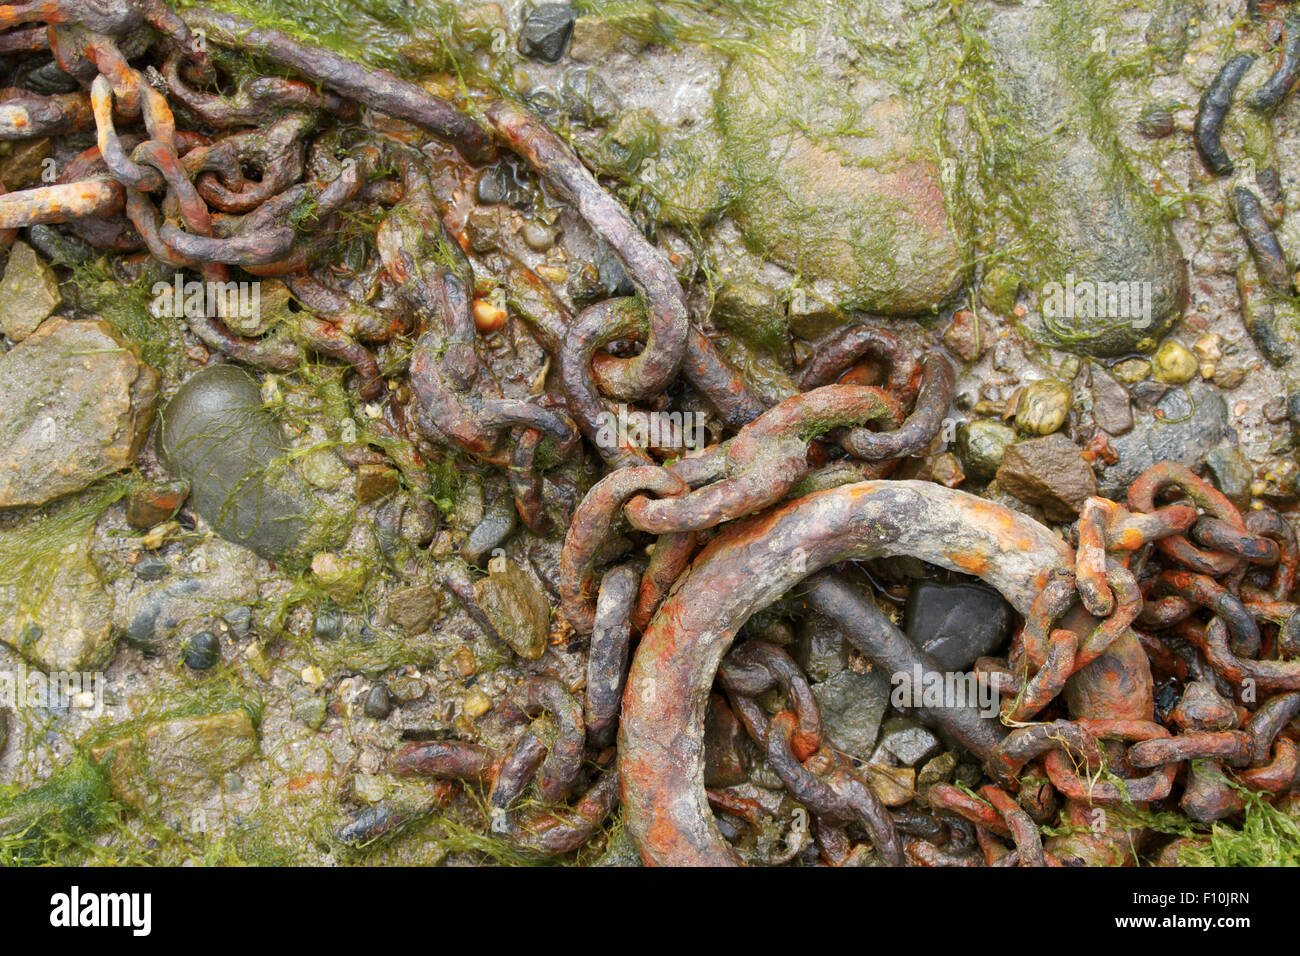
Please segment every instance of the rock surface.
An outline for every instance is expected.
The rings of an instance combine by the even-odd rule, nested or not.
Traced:
[[[24,340],[59,306],[62,297],[53,270],[24,242],[18,241],[13,244],[0,286],[0,328],[9,339],[16,342]]]
[[[846,668],[827,680],[813,687],[827,736],[839,749],[862,760],[868,760],[874,751],[882,720],[888,705],[890,690],[890,683],[883,674],[874,671],[864,674]]]
[[[0,392],[8,397],[6,412],[0,419],[0,507],[41,504],[88,486],[97,479],[130,466],[146,438],[157,400],[158,377],[105,321],[73,321],[59,318],[48,321],[0,359]]]
[[[835,289],[839,306],[902,315],[927,310],[953,293],[964,276],[961,244],[945,210],[937,156],[916,129],[917,120],[895,87],[878,77],[851,83],[845,49],[835,42],[808,42],[804,51],[784,50],[779,57],[736,56],[725,73],[716,103],[723,140],[723,156],[737,197],[729,209],[751,245],[758,253],[814,282],[822,279]],[[817,17],[829,16],[828,8],[817,8]]]
[[[999,145],[1014,168],[997,186],[1012,189],[1023,220],[1002,227],[1026,240],[1032,252],[1015,267],[1026,287],[1038,294],[1041,311],[1047,283],[1066,284],[1070,276],[1093,283],[1135,283],[1149,294],[1149,309],[1130,306],[1125,315],[1087,315],[1081,299],[1071,313],[1044,321],[1041,312],[1026,317],[1029,325],[1057,344],[1101,356],[1123,355],[1142,343],[1153,344],[1181,313],[1187,298],[1187,265],[1154,196],[1127,164],[1101,101],[1103,86],[1086,60],[1093,28],[1097,26],[1083,4],[990,5],[985,37],[992,61],[991,77],[1005,121],[1017,140]]]
[[[921,581],[912,584],[904,610],[903,630],[914,643],[937,663],[943,671],[967,671],[978,657],[990,654],[1007,640],[1012,622],[1012,610],[997,590],[980,583],[947,583]]]
[[[1175,460],[1198,471],[1209,452],[1229,435],[1228,405],[1218,390],[1204,383],[1190,383],[1186,389],[1173,388],[1166,391],[1150,410],[1136,412],[1134,429],[1124,435],[1111,439],[1110,446],[1120,459],[1101,473],[1099,483],[1102,494],[1120,501],[1126,496],[1128,486],[1145,470],[1161,460]]]
[[[41,535],[41,525],[0,533],[0,561],[15,570],[0,582],[0,640],[44,671],[84,672],[102,669],[110,660],[116,645],[112,631],[113,601],[102,585],[100,573],[90,556],[93,537],[93,521],[87,521],[82,530],[69,536],[66,544],[52,554],[32,560],[33,543],[30,535]]]
[[[478,605],[491,622],[504,642],[520,656],[531,660],[540,658],[546,649],[546,642],[549,631],[550,608],[545,596],[532,578],[515,563],[508,560],[491,566],[488,577],[474,583],[474,592]]]
[[[226,772],[234,769],[258,751],[256,733],[248,713],[239,709],[212,715],[176,718],[148,725],[137,733],[118,738],[92,748],[90,753],[98,761],[112,759],[109,776],[114,797],[140,810],[159,805],[183,806]]]
[[[234,365],[223,364],[208,367],[190,376],[163,410],[161,417],[161,449],[172,470],[191,485],[190,504],[222,536],[270,559],[299,563],[333,537],[336,516],[318,507],[301,477],[286,460],[287,449],[274,420],[264,409],[257,381]]]
[[[1088,497],[1097,493],[1097,481],[1092,469],[1083,458],[1080,448],[1060,433],[1019,442],[1008,446],[1002,463],[997,472],[996,479],[1000,487],[1023,502],[1040,506],[1049,520],[1064,521],[1072,520]]]

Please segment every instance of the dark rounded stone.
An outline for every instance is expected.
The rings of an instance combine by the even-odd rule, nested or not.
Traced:
[[[330,641],[336,640],[341,636],[343,628],[343,614],[339,608],[331,604],[325,604],[317,609],[313,625],[314,636],[321,640]]]
[[[220,643],[216,635],[210,631],[201,631],[191,636],[185,643],[182,654],[184,662],[187,666],[195,670],[204,670],[212,668],[220,661]]]
[[[287,448],[274,419],[263,407],[259,383],[236,366],[225,364],[204,368],[187,379],[162,412],[161,448],[172,470],[191,483],[191,505],[221,536],[274,560],[289,560],[315,549],[313,525],[324,517],[294,470],[285,466]]]
[[[366,716],[376,719],[384,719],[392,712],[392,701],[386,685],[382,683],[378,683],[373,686],[364,703],[363,711]]]
[[[155,554],[145,553],[140,556],[134,567],[136,576],[142,580],[149,581],[157,581],[166,575],[169,570],[169,564]]]
[[[996,590],[978,582],[947,584],[921,580],[912,586],[905,606],[903,630],[918,648],[930,655],[942,670],[967,671],[977,658],[991,653],[1007,640],[1012,624],[1012,610],[1006,601]]]
[[[554,3],[543,3],[534,8],[526,18],[518,40],[518,50],[524,56],[548,62],[557,62],[563,54],[572,33],[576,13],[568,4]]]

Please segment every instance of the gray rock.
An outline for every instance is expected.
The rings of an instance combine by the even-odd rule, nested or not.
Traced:
[[[1015,430],[992,419],[983,419],[960,425],[957,435],[957,453],[966,474],[976,479],[986,481],[992,479],[1003,460],[1006,450],[1016,439]]]
[[[887,708],[891,687],[885,675],[875,671],[863,674],[846,668],[828,680],[813,687],[827,736],[835,746],[847,753],[862,760],[869,759],[874,750],[881,723]]]
[[[569,4],[555,3],[544,3],[538,5],[528,14],[520,34],[518,44],[519,52],[524,56],[552,63],[560,59],[573,31],[575,12]]]
[[[287,458],[288,449],[274,420],[263,407],[258,382],[234,365],[215,365],[190,375],[162,412],[161,449],[171,469],[191,484],[190,506],[222,536],[267,558],[294,564],[304,563],[313,552],[324,550],[338,538],[344,519],[315,498]]]
[[[912,585],[904,610],[903,629],[910,639],[936,662],[941,670],[961,672],[967,671],[978,657],[989,655],[1007,640],[1013,621],[1012,610],[1000,593],[984,584],[975,582],[950,584],[920,580]]]
[[[615,118],[622,107],[621,101],[597,71],[588,67],[573,67],[565,73],[561,89],[561,97],[566,111],[571,117],[588,126],[605,125]]]
[[[99,478],[131,466],[147,435],[157,399],[158,376],[107,323],[98,320],[74,321],[58,318],[49,321],[0,358],[0,392],[6,396],[6,413],[0,417],[0,507],[40,504],[83,488]]]
[[[1243,509],[1249,506],[1251,495],[1250,489],[1255,475],[1250,463],[1234,444],[1224,443],[1210,450],[1205,457],[1204,462],[1216,487],[1236,506]]]
[[[1093,470],[1083,458],[1079,447],[1063,435],[1058,433],[1043,437],[1019,442],[1008,447],[1002,464],[997,471],[996,480],[1000,487],[1023,502],[1040,506],[1049,520],[1064,521],[1073,519],[1087,498],[1097,493],[1097,482]]]
[[[918,313],[943,300],[958,288],[965,274],[961,244],[948,216],[939,174],[939,157],[927,137],[916,135],[916,98],[907,97],[885,76],[863,75],[865,60],[852,65],[841,44],[809,41],[804,50],[785,49],[779,57],[743,53],[731,59],[715,99],[727,176],[738,188],[729,210],[755,252],[811,281],[829,283],[836,306],[895,314]],[[828,26],[823,21],[840,14],[828,5],[802,4],[828,34],[868,32],[873,26],[852,7],[842,10],[847,23]]]
[[[249,633],[252,623],[252,609],[246,606],[236,606],[224,612],[221,616],[233,635],[240,638],[244,637]]]
[[[185,664],[193,670],[206,670],[215,666],[221,660],[220,641],[212,631],[204,630],[189,637],[184,644],[182,655]]]
[[[1135,417],[1135,428],[1127,434],[1111,440],[1110,447],[1119,456],[1118,461],[1101,472],[1099,484],[1101,494],[1122,501],[1129,485],[1144,471],[1161,460],[1174,460],[1198,470],[1210,451],[1229,435],[1228,405],[1218,390],[1204,383],[1192,382],[1185,388],[1173,388],[1166,391],[1150,411],[1140,411]]]
[[[39,553],[50,544],[44,539],[44,520],[0,533],[0,559],[10,571],[0,578],[0,640],[44,671],[99,671],[111,660],[116,644],[112,633],[114,603],[102,584],[100,574],[91,557],[95,522],[89,521],[69,536],[65,544],[49,553]]]
[[[881,730],[880,748],[893,756],[904,766],[915,766],[939,749],[940,741],[931,731],[909,718],[890,718]]]
[[[0,330],[13,341],[18,342],[28,337],[61,303],[61,295],[53,270],[24,242],[18,241],[12,245],[3,278],[0,282]]]
[[[474,583],[474,599],[504,642],[521,657],[532,660],[540,658],[545,651],[550,625],[550,607],[545,595],[532,578],[513,561],[506,560],[490,569],[489,576]]]
[[[819,682],[828,680],[847,666],[848,658],[847,647],[841,633],[821,615],[811,614],[801,619],[797,624],[793,654],[796,661],[812,681]]]
[[[384,719],[391,713],[392,709],[391,697],[387,687],[382,683],[376,683],[371,689],[364,703],[363,710],[365,716],[375,719]]]
[[[1103,357],[1133,352],[1140,343],[1155,343],[1182,312],[1187,296],[1187,269],[1165,214],[1126,161],[1102,105],[1105,90],[1088,58],[1091,26],[1107,26],[1090,18],[1085,4],[991,5],[984,34],[992,64],[989,76],[1006,111],[999,117],[1024,145],[1016,160],[1016,173],[996,185],[1014,191],[1024,221],[1004,223],[1004,229],[1026,241],[1030,251],[1011,267],[1039,297],[1039,307],[1026,317],[1027,327],[1059,345]],[[1045,322],[1041,313],[1049,283],[1066,284],[1069,276],[1095,283],[1134,283],[1150,292],[1149,310],[1131,306],[1124,315],[1088,315],[1082,304]],[[1009,235],[1003,247],[1014,245]]]
[[[1130,399],[1127,391],[1122,384],[1099,365],[1093,364],[1091,368],[1091,388],[1093,400],[1093,416],[1096,426],[1112,436],[1120,436],[1130,431],[1134,425]]]

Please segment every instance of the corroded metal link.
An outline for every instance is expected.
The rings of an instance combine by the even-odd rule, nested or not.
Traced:
[[[607,241],[646,303],[649,319],[644,348],[637,356],[621,361],[620,372],[612,375],[610,398],[633,402],[660,393],[672,382],[681,367],[689,328],[687,304],[667,257],[643,236],[623,206],[601,188],[570,147],[534,115],[513,104],[498,100],[486,109],[487,122],[502,141],[529,162],[542,178],[577,210],[584,220]]]
[[[94,128],[95,116],[89,97],[83,92],[43,96],[17,90],[4,90],[4,99],[0,103],[0,140],[22,140],[80,132]]]
[[[1151,542],[1182,534],[1191,528],[1198,519],[1198,511],[1189,505],[1173,504],[1158,508],[1148,513],[1133,514],[1117,508],[1106,528],[1106,549],[1134,552]]]
[[[303,174],[306,150],[304,137],[313,127],[315,119],[310,113],[292,112],[278,118],[268,126],[236,133],[222,140],[223,148],[232,151],[241,166],[250,166],[260,171],[262,179],[228,187],[211,175],[200,176],[197,181],[197,189],[207,203],[224,212],[237,214],[251,211],[299,180]]]
[[[1066,720],[1058,720],[1051,723],[1033,725],[1013,730],[996,748],[985,765],[1001,786],[1014,790],[1019,788],[1017,777],[1026,764],[1053,749],[1065,749],[1085,765],[1095,765],[1101,761],[1101,753],[1096,738],[1079,724]]]
[[[995,785],[987,785],[981,788],[980,792],[1003,817],[1015,845],[1019,866],[1042,867],[1049,865],[1038,828],[1027,812],[1018,805],[1010,796]]]
[[[1225,623],[1230,634],[1234,654],[1247,657],[1256,657],[1259,652],[1261,639],[1258,625],[1241,600],[1224,587],[1205,575],[1184,571],[1166,571],[1161,576],[1160,583],[1185,599],[1210,610]]]
[[[1129,489],[1127,497],[1130,510],[1138,512],[1150,512],[1156,510],[1156,496],[1166,488],[1175,487],[1183,491],[1191,502],[1210,515],[1225,521],[1236,530],[1245,531],[1245,524],[1238,511],[1225,496],[1181,464],[1167,461],[1153,466],[1137,478]],[[1222,575],[1233,571],[1239,563],[1238,557],[1198,549],[1181,534],[1159,538],[1155,546],[1171,559],[1191,569],[1205,574]]]
[[[165,61],[162,70],[170,94],[207,125],[220,128],[259,123],[271,115],[288,109],[309,110],[325,109],[331,112],[342,112],[344,101],[332,93],[320,91],[311,84],[282,77],[255,77],[240,85],[234,94],[227,96],[204,93],[189,85],[181,73],[182,57],[174,53]]]
[[[1230,763],[1243,763],[1249,760],[1252,749],[1252,736],[1244,731],[1199,731],[1167,738],[1146,740],[1134,744],[1129,748],[1126,759],[1129,765],[1137,769],[1146,769],[1187,760],[1204,759],[1224,760]]]
[[[1248,512],[1245,517],[1245,523],[1248,530],[1255,535],[1271,539],[1278,544],[1279,558],[1271,588],[1274,599],[1280,601],[1288,600],[1296,584],[1297,569],[1300,564],[1300,548],[1297,543],[1295,531],[1291,524],[1272,508],[1265,506]]]
[[[792,741],[799,759],[804,760],[823,745],[824,735],[820,712],[808,680],[793,659],[781,648],[764,641],[748,641],[733,650],[722,663],[718,676],[722,685],[733,698],[736,709],[752,739],[761,746],[766,738],[767,722],[757,705],[749,706],[752,698],[774,687],[780,687],[798,719],[798,725]]]
[[[542,800],[553,803],[561,801],[574,791],[580,782],[585,744],[585,729],[582,708],[573,695],[555,677],[543,676],[528,679],[513,692],[512,697],[517,706],[528,716],[534,718],[545,712],[551,714],[558,724],[558,732],[554,740],[548,743],[546,756],[539,766],[535,782]]]
[[[469,162],[486,162],[494,157],[494,149],[483,129],[448,101],[382,70],[366,67],[320,47],[302,43],[279,31],[261,28],[245,18],[203,7],[191,7],[180,14],[190,29],[203,29],[209,41],[266,59],[292,69],[304,77],[390,116],[421,126],[453,144]]]
[[[833,429],[867,421],[890,421],[896,412],[893,405],[878,388],[864,386],[829,385],[791,397],[747,425],[727,444],[727,477],[681,497],[654,501],[644,498],[631,500],[625,509],[630,523],[641,530],[659,534],[705,529],[757,511],[777,501],[809,471],[807,452],[812,439]]]
[[[123,187],[107,179],[101,179],[39,187],[0,195],[0,229],[22,228],[33,225],[63,223],[82,218],[109,218],[122,212],[125,197]]]
[[[862,325],[855,325],[831,334],[816,344],[811,358],[799,371],[797,382],[802,391],[834,383],[855,363],[867,357],[881,362],[887,367],[886,387],[901,404],[908,405],[916,395],[917,383],[917,369],[915,361],[895,335],[877,327]]]
[[[632,613],[632,623],[638,632],[643,632],[664,598],[676,580],[689,564],[698,547],[698,537],[693,531],[659,536],[654,545],[647,568],[642,575],[635,607]]]
[[[1300,690],[1300,661],[1280,661],[1244,659],[1235,654],[1230,647],[1228,627],[1221,618],[1216,616],[1203,628],[1187,622],[1180,632],[1200,650],[1213,670],[1229,681],[1238,684],[1247,679],[1253,680],[1260,691],[1284,690],[1289,691]]]
[[[1171,793],[1177,770],[1177,764],[1168,764],[1144,777],[1118,782],[1082,777],[1067,761],[1062,750],[1051,750],[1046,756],[1044,766],[1053,785],[1066,797],[1094,805],[1113,805],[1131,802],[1140,803],[1162,799]],[[1171,737],[1167,729],[1151,721],[1081,718],[1076,722],[1097,738],[1142,741]]]
[[[623,565],[607,572],[602,578],[598,595],[587,666],[585,717],[588,744],[598,751],[612,744],[617,730],[618,714],[627,674],[631,636],[630,613],[636,597],[639,575],[632,565]]]
[[[765,739],[765,748],[768,761],[795,798],[823,820],[838,826],[858,821],[868,832],[879,856],[886,865],[902,865],[903,854],[892,819],[870,787],[856,777],[841,770],[834,771],[824,779],[807,769],[797,756],[792,745],[800,719],[792,712],[785,711],[775,715],[768,723]]]
[[[1201,544],[1211,549],[1235,555],[1252,563],[1271,565],[1276,564],[1280,557],[1280,550],[1276,541],[1235,528],[1223,520],[1207,516],[1199,519],[1192,529],[1192,536]]]
[[[934,351],[921,357],[921,382],[913,411],[898,427],[887,431],[873,431],[856,427],[840,440],[846,451],[858,458],[869,461],[881,461],[903,457],[920,452],[930,444],[938,433],[951,403],[954,385],[954,372],[946,358]]]
[[[664,864],[728,864],[738,860],[713,823],[701,785],[704,706],[720,661],[744,620],[820,567],[847,559],[908,554],[932,563],[980,576],[1000,590],[1019,609],[1026,612],[1053,570],[1073,564],[1073,552],[1043,527],[991,502],[925,482],[893,481],[849,485],[812,495],[729,528],[709,543],[660,608],[635,655],[624,702],[619,758],[627,822],[649,862]],[[898,660],[879,661],[888,670]],[[920,661],[913,649],[906,662]]]
[[[661,495],[680,495],[689,491],[689,486],[670,471],[656,466],[644,466],[615,471],[593,486],[575,511],[562,551],[560,595],[561,611],[579,633],[590,633],[595,619],[594,572],[601,548],[609,538],[625,502],[634,495],[645,492]]]

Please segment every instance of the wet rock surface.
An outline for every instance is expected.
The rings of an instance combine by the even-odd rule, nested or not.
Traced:
[[[0,388],[11,400],[0,422],[0,507],[41,504],[83,488],[97,479],[130,466],[144,441],[153,418],[158,386],[158,376],[106,322],[55,319],[49,321],[0,358]]]
[[[760,57],[734,59],[724,74],[718,101],[724,156],[734,182],[745,184],[731,211],[750,243],[767,257],[812,280],[828,282],[839,305],[902,315],[925,310],[954,293],[964,274],[959,239],[951,227],[939,181],[939,158],[930,152],[900,91],[880,77],[850,82],[843,48],[825,41],[772,60]]]
[[[991,4],[984,34],[993,63],[991,75],[999,100],[1023,147],[1005,184],[1015,192],[1023,218],[1011,228],[1034,243],[1034,260],[1021,265],[1023,282],[1037,294],[1038,311],[1027,318],[1052,342],[1100,356],[1123,355],[1143,343],[1154,343],[1180,314],[1187,299],[1187,273],[1183,255],[1155,199],[1125,159],[1089,76],[1087,38],[1098,25],[1079,4]],[[1044,306],[1051,293],[1048,283],[1063,287],[1075,280],[1134,289],[1141,294],[1124,308],[1086,304],[1082,294],[1053,304],[1056,315],[1047,315]]]
[[[191,375],[161,413],[160,449],[177,475],[191,484],[190,502],[195,511],[225,537],[266,557],[300,561],[321,543],[320,510],[286,456],[288,450],[275,422],[263,408],[259,384],[234,365],[217,365]]]
[[[98,761],[108,763],[113,796],[142,810],[154,802],[183,805],[219,782],[224,774],[238,767],[257,752],[257,735],[249,715],[244,709],[211,715],[177,718],[146,725],[139,733],[109,741],[91,748],[91,755]]]
[[[1051,520],[1067,521],[1076,516],[1086,499],[1097,492],[1097,480],[1091,468],[1083,458],[1079,447],[1063,435],[1055,434],[1044,437],[1026,440],[1009,445],[995,477],[1001,488],[1026,503],[1040,506]]]
[[[1204,383],[1191,383],[1185,391],[1180,388],[1164,390],[1152,407],[1134,412],[1135,425],[1132,431],[1111,440],[1110,445],[1120,460],[1102,470],[1098,483],[1101,493],[1111,497],[1123,496],[1134,479],[1153,464],[1166,458],[1198,469],[1210,451],[1227,437],[1230,430],[1227,403],[1219,391]]]
[[[1009,506],[1062,533],[1094,486],[1121,500],[1133,475],[1160,456],[1184,460],[1244,509],[1263,501],[1287,511],[1300,496],[1285,397],[1296,392],[1294,304],[1259,292],[1258,267],[1188,144],[1194,104],[1228,46],[1256,44],[1255,27],[1188,3],[978,3],[950,8],[902,2],[774,5],[710,41],[706,29],[730,4],[604,9],[513,2],[459,9],[443,46],[403,36],[392,49],[427,88],[451,92],[485,66],[565,136],[673,265],[699,328],[770,403],[792,394],[800,371],[843,326],[861,322],[898,334],[909,356],[941,348],[958,370],[957,396],[935,441],[889,475],[938,482]],[[67,315],[101,316],[161,374],[160,390],[182,414],[176,456],[162,427],[110,476],[41,508],[0,514],[0,673],[20,666],[106,669],[104,714],[29,707],[0,716],[0,850],[34,819],[53,826],[108,805],[116,815],[93,851],[127,861],[370,864],[533,862],[499,839],[472,785],[392,774],[392,754],[409,743],[466,740],[505,754],[528,726],[554,745],[555,715],[521,716],[515,695],[523,680],[545,674],[583,703],[588,645],[557,612],[560,540],[567,517],[601,470],[595,456],[557,466],[542,448],[538,468],[557,533],[538,536],[520,521],[506,473],[436,446],[401,447],[389,429],[406,384],[406,343],[370,343],[390,394],[362,400],[352,371],[323,353],[288,371],[230,364],[185,328],[139,310],[138,260],[99,277],[93,250],[58,226],[27,229],[9,257],[18,277],[61,284],[25,318],[0,303],[0,327],[14,352]],[[513,156],[469,169],[426,143],[449,228],[474,263],[479,359],[511,399],[554,389],[554,375],[501,263],[546,282],[568,312],[636,289],[611,248]],[[789,595],[746,624],[744,636],[782,646],[813,683],[831,748],[852,759],[884,804],[915,810],[936,782],[983,783],[971,754],[889,701],[890,682],[824,620],[789,609]],[[882,609],[947,670],[967,671],[974,657],[998,652],[1015,620],[1000,597],[902,558],[871,569]],[[791,795],[718,694],[705,712],[705,781],[752,809],[714,814],[748,859],[770,863],[794,844]],[[370,221],[343,228],[326,277],[379,308],[389,305],[387,283],[362,267]],[[1090,314],[1083,285],[1150,281],[1151,320],[1139,298],[1133,315]],[[618,815],[571,862],[603,866],[640,862]],[[1288,106],[1274,117],[1283,181],[1299,159]],[[38,183],[40,150],[0,161],[4,184]],[[296,322],[284,286],[267,281],[263,326]],[[645,406],[699,409],[722,436],[703,397],[675,386]],[[1046,284],[1074,276],[1072,313],[1045,315]],[[477,65],[454,80],[432,76],[465,41]],[[619,560],[644,561],[646,539],[624,529]],[[843,380],[878,384],[882,370],[869,358]],[[366,193],[377,211],[392,199],[386,172]],[[1187,309],[1178,304],[1184,252],[1193,273]],[[121,309],[87,308],[85,293],[98,287]],[[775,689],[759,701],[770,716],[791,704]],[[1172,714],[1181,690],[1164,687],[1159,714]],[[77,754],[89,747],[112,761],[100,770]],[[819,862],[811,839],[789,861]],[[1228,129],[1232,151],[1261,149]],[[1288,250],[1294,213],[1278,206]],[[415,145],[423,135],[402,126],[393,135]],[[10,784],[27,788],[15,811]]]
[[[910,639],[945,671],[965,671],[981,656],[990,655],[1008,639],[1012,622],[1012,609],[996,590],[979,583],[963,583],[949,584],[923,581],[913,584],[905,608],[903,629]]]
[[[39,258],[29,245],[20,241],[12,246],[0,285],[0,328],[11,341],[19,342],[31,335],[44,320],[59,306],[62,297],[53,270]]]
[[[843,751],[862,760],[868,760],[874,752],[882,721],[888,708],[891,687],[887,678],[878,672],[861,673],[846,668],[813,688],[828,738]]]

